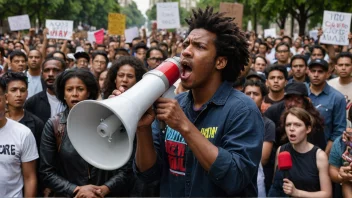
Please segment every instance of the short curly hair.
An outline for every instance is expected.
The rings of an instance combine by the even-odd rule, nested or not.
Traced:
[[[65,100],[65,85],[68,80],[76,77],[83,81],[83,82],[86,86],[89,93],[90,93],[87,99],[88,100],[94,100],[98,98],[99,94],[99,86],[94,76],[89,70],[82,68],[76,68],[68,70],[67,70],[61,73],[56,79],[54,89],[55,87],[55,92],[56,96],[61,103],[65,106],[67,107],[67,104]]]
[[[216,34],[215,46],[216,48],[216,57],[223,56],[227,58],[227,63],[226,67],[222,71],[222,80],[233,82],[237,79],[241,71],[244,70],[244,66],[247,65],[250,57],[248,47],[249,45],[244,32],[233,22],[234,18],[224,16],[224,13],[214,12],[212,7],[208,7],[204,10],[200,9],[197,10],[193,9],[191,17],[184,20],[189,24],[189,29],[187,35],[194,29],[204,29],[215,34]]]
[[[141,62],[138,58],[131,56],[122,56],[115,62],[112,65],[108,71],[106,78],[104,82],[103,98],[105,99],[109,97],[113,91],[114,90],[116,89],[116,85],[115,80],[118,72],[120,68],[121,67],[128,64],[129,65],[134,68],[135,72],[136,80],[137,82],[141,80],[143,76],[147,71],[147,70],[142,61]]]

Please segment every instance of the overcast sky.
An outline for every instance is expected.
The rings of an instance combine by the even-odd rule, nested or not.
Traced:
[[[139,10],[141,11],[144,16],[145,14],[145,13],[149,8],[149,0],[132,0],[135,1],[137,5]]]

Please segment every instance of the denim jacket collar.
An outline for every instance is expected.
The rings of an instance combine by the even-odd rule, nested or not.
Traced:
[[[209,101],[204,104],[207,105],[211,103],[212,103],[220,106],[225,104],[230,94],[233,90],[232,84],[230,82],[224,81],[219,87],[215,93]],[[181,107],[185,107],[190,104],[193,100],[193,98],[192,91],[189,91],[184,99],[180,104]]]

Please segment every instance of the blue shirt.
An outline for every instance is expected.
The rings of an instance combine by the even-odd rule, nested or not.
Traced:
[[[342,140],[342,139],[341,135],[340,137],[336,138],[332,146],[329,157],[329,164],[335,167],[339,168],[344,165],[342,164],[345,162],[342,157],[342,155],[345,151],[346,150],[346,146]]]
[[[325,137],[326,141],[333,141],[342,134],[346,127],[346,101],[343,95],[332,87],[326,83],[324,87],[322,92],[318,95],[313,94],[309,88],[308,91],[308,95],[316,109],[319,111],[324,120],[324,129]]]
[[[231,84],[227,82],[223,82],[211,99],[198,111],[193,109],[193,99],[192,92],[179,94],[176,98],[187,117],[209,141],[218,148],[218,155],[215,161],[210,168],[209,172],[202,167],[188,146],[186,141],[179,132],[167,126],[165,131],[161,132],[156,121],[153,124],[154,145],[158,154],[157,161],[153,167],[142,173],[138,171],[134,162],[134,170],[138,177],[147,182],[160,179],[160,197],[189,197],[191,196],[202,197],[248,196],[253,197],[257,196],[257,173],[259,164],[261,157],[264,132],[264,123],[260,111],[253,101],[242,93],[232,88]]]

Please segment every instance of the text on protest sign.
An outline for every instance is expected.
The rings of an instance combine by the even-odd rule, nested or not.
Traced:
[[[30,29],[31,27],[29,17],[26,13],[26,15],[22,15],[16,16],[8,17],[9,26],[11,31],[16,31]]]
[[[126,20],[126,16],[122,14],[116,13],[109,13],[108,18],[108,33],[111,35],[124,35]]]
[[[46,26],[48,29],[48,33],[47,38],[54,39],[64,39],[68,40],[72,39],[73,29],[73,21],[63,20],[46,20]]]
[[[348,39],[348,35],[350,31],[351,18],[351,14],[350,13],[346,13],[329,11],[324,11],[323,24],[323,34],[320,39],[320,42],[323,43],[337,45],[348,45],[349,43]]]
[[[170,2],[166,3],[157,3],[157,27],[160,29],[167,29],[180,28],[180,19],[178,2]]]
[[[243,9],[243,4],[236,3],[232,3],[222,2],[220,4],[220,12],[226,14],[223,16],[235,18],[234,20],[235,24],[237,24],[239,28],[242,28]]]

